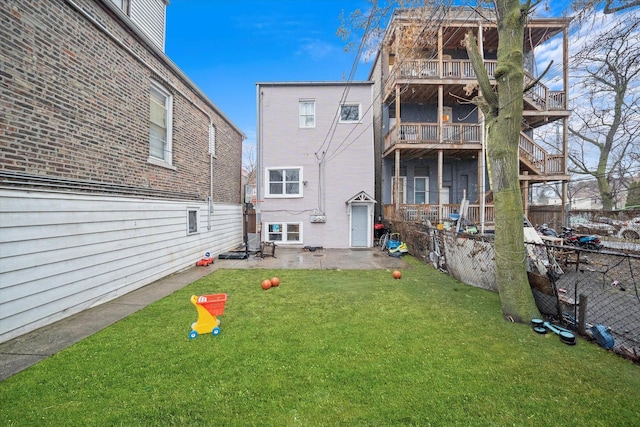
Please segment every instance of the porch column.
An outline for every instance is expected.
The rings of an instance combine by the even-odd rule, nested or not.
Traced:
[[[443,151],[441,148],[438,152],[438,169],[437,173],[438,187],[438,222],[440,223],[442,222],[443,214],[442,194],[443,182]]]
[[[529,215],[529,202],[528,204],[529,196],[529,180],[527,179],[522,181],[521,182],[521,189],[523,205],[523,212],[524,214],[528,219]],[[523,171],[523,175],[528,175],[528,171]]]
[[[563,70],[564,100],[563,108],[565,109],[569,106],[568,93],[569,82],[568,77],[569,50],[568,41],[568,28],[566,25],[563,31]],[[567,203],[568,193],[568,180],[562,180],[562,208],[560,216],[561,225],[568,226],[568,221],[569,217],[568,212],[570,208],[569,204]],[[566,176],[568,173],[568,137],[568,120],[565,116],[563,119],[563,151],[563,171]]]
[[[394,191],[395,209],[395,213],[397,216],[400,208],[399,192],[400,174],[400,150],[396,148],[395,153],[395,170]]]
[[[395,92],[395,96],[396,118],[395,141],[396,144],[401,142],[402,135],[401,128],[401,121],[400,117],[401,107],[401,93],[400,86],[396,85]]]
[[[442,118],[443,112],[443,85],[438,85],[438,105],[437,109],[438,113],[437,121],[438,127],[438,135],[439,133],[438,140],[441,145],[443,142],[443,122]]]
[[[482,149],[478,152],[478,195],[480,203],[480,231],[483,235],[485,231],[486,207],[486,199],[485,195],[486,189],[486,184],[485,180],[486,170],[485,166],[486,162],[485,147],[485,141],[484,116],[481,109],[478,108],[478,123],[480,126],[479,132]],[[480,21],[478,29],[478,49],[484,63],[484,50],[483,27]],[[481,91],[479,91],[479,95],[481,95]]]
[[[441,79],[443,76],[442,51],[443,53],[443,32],[442,27],[441,25],[438,29],[438,42],[437,40],[438,46],[437,50],[438,54],[438,66],[439,70],[438,74]]]
[[[400,150],[396,148],[395,151],[395,164],[393,192],[392,198],[394,202],[395,207],[395,211],[394,215],[398,214],[400,206],[399,194],[400,174]],[[402,125],[400,116],[401,108],[401,91],[399,86],[396,86],[395,102],[396,108],[396,144],[400,144],[402,136],[401,127]]]

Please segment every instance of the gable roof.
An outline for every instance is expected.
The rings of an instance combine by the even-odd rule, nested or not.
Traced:
[[[349,199],[345,202],[347,204],[355,202],[368,202],[377,203],[374,198],[373,198],[364,191],[361,191]]]

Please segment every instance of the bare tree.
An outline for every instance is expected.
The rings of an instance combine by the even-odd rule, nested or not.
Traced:
[[[633,155],[640,147],[640,18],[638,14],[629,13],[617,16],[615,24],[591,38],[599,42],[586,44],[574,57],[573,67],[580,94],[574,101],[574,106],[569,128],[572,139],[569,155],[572,165],[570,172],[581,175],[590,175],[597,181],[604,210],[610,210],[615,207],[621,193],[638,171],[640,166]]]
[[[635,7],[640,6],[640,0],[574,0],[572,4],[573,9],[580,15],[587,14],[601,7],[604,14],[611,14],[627,10]]]
[[[242,166],[243,170],[246,174],[248,183],[252,183],[255,185],[256,172],[257,172],[256,148],[255,145],[244,145],[243,150],[243,162]]]

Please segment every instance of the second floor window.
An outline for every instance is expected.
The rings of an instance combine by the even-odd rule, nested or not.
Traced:
[[[302,168],[284,168],[280,169],[272,168],[267,170],[267,189],[266,196],[271,197],[298,197],[302,196]]]
[[[299,128],[315,128],[315,101],[311,100],[304,100],[299,102]]]
[[[150,90],[150,136],[149,140],[150,144],[150,160],[157,159],[169,165],[172,163],[171,156],[172,152],[171,135],[172,97],[170,93],[157,83],[152,82]]]
[[[340,112],[340,123],[356,123],[360,121],[360,106],[357,104],[345,104],[341,105]]]

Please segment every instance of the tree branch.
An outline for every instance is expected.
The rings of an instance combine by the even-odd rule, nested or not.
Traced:
[[[612,4],[613,0],[606,0],[605,5],[603,10],[604,14],[610,14],[615,13],[619,11],[634,7],[640,5],[640,0],[632,0],[625,4],[619,5],[621,6],[613,7]]]
[[[480,90],[484,99],[484,105],[477,104],[486,115],[495,116],[497,113],[499,104],[497,95],[494,91],[489,79],[487,72],[484,66],[484,62],[477,48],[477,42],[475,37],[471,31],[468,31],[465,35],[465,43],[468,55],[476,75]]]
[[[524,88],[523,93],[525,93],[537,85],[547,72],[548,72],[554,61],[550,61],[546,68],[540,76],[531,83]]]

